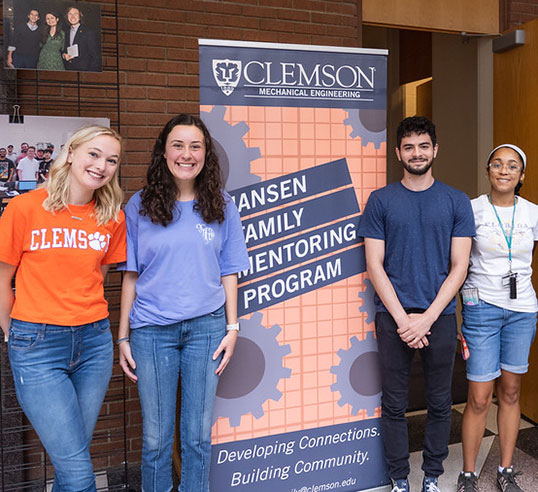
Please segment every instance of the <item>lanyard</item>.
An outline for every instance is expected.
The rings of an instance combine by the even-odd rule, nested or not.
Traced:
[[[511,228],[509,238],[506,234],[500,218],[490,195],[487,196],[492,206],[507,244],[509,253],[509,262],[510,274],[512,271],[512,262],[511,247],[513,235],[514,223],[515,214],[517,201],[514,195],[514,204],[513,211]]]

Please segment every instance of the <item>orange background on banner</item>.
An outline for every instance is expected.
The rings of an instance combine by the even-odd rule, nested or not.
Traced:
[[[330,388],[337,378],[329,369],[340,364],[339,349],[348,350],[353,335],[362,341],[368,332],[374,330],[374,323],[366,323],[367,314],[359,311],[362,301],[357,295],[364,290],[364,273],[264,309],[262,323],[267,329],[277,323],[282,329],[277,338],[280,345],[290,344],[291,352],[283,358],[283,365],[292,370],[291,377],[281,379],[277,387],[283,394],[279,401],[269,399],[263,405],[264,416],[258,419],[249,414],[242,416],[240,427],[231,427],[227,418],[219,418],[213,429],[213,443],[215,444],[350,422],[369,418],[364,410],[352,416],[350,404],[339,406],[340,392]],[[386,142],[376,149],[373,143],[363,146],[360,137],[351,138],[352,127],[344,123],[348,115],[346,110],[324,108],[257,107],[229,106],[224,119],[232,125],[242,122],[248,123],[250,130],[242,137],[247,147],[259,147],[262,156],[251,163],[251,173],[260,176],[263,181],[346,157],[361,212],[372,191],[386,184]],[[211,112],[212,106],[201,106],[201,111]],[[374,418],[380,416],[380,407],[375,410]]]

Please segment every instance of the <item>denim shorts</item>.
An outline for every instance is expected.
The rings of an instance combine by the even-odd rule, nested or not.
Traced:
[[[479,382],[491,381],[499,377],[502,370],[517,374],[527,373],[529,352],[536,332],[537,312],[521,312],[513,311],[492,305],[481,300],[475,305],[464,305],[462,314],[463,318],[462,331],[470,352],[470,356],[466,362],[466,370],[468,380]]]

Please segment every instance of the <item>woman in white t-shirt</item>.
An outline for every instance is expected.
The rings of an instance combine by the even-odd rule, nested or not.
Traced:
[[[519,196],[518,192],[525,177],[526,155],[518,146],[504,143],[490,153],[487,166],[487,175],[491,185],[490,193],[472,200],[477,234],[473,240],[468,277],[462,290],[463,312],[462,332],[469,351],[466,367],[469,384],[467,405],[464,412],[462,429],[463,469],[458,478],[458,492],[478,491],[475,465],[486,423],[495,383],[499,409],[497,418],[500,442],[500,462],[497,473],[498,485],[502,491],[521,492],[515,478],[520,472],[514,472],[512,460],[519,428],[520,416],[519,400],[521,375],[527,372],[529,350],[535,336],[538,304],[531,280],[533,251],[538,240],[538,206]]]

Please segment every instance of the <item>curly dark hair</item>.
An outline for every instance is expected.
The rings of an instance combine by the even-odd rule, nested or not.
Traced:
[[[436,134],[434,122],[423,116],[411,116],[413,117],[408,117],[402,120],[399,125],[397,131],[397,148],[400,149],[402,139],[405,137],[409,137],[412,133],[416,133],[417,135],[428,134],[430,137],[434,147],[436,144]]]
[[[173,221],[175,204],[180,193],[173,176],[169,170],[164,156],[167,138],[174,127],[180,125],[195,126],[203,132],[205,147],[205,160],[203,168],[195,180],[196,201],[193,208],[199,212],[206,223],[211,223],[215,221],[222,223],[224,219],[225,201],[222,193],[223,181],[217,155],[208,129],[199,117],[188,114],[181,114],[168,121],[156,139],[152,153],[152,159],[147,171],[147,184],[141,192],[141,207],[140,214],[149,216],[153,223],[161,223],[164,227]]]

